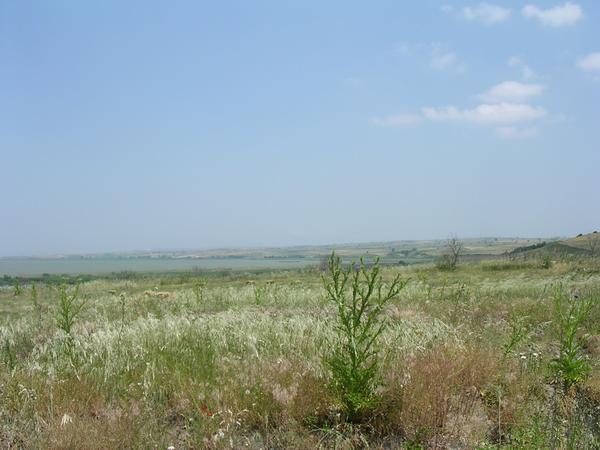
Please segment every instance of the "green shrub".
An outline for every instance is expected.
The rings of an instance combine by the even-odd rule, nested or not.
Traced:
[[[442,255],[436,262],[436,267],[438,270],[445,271],[452,271],[456,269],[456,264],[453,264],[449,256],[447,255]]]
[[[552,266],[552,260],[550,255],[545,255],[542,259],[541,263],[541,267],[544,269],[550,269]]]
[[[76,320],[85,305],[85,300],[79,299],[79,284],[69,293],[66,286],[62,285],[58,290],[59,299],[58,310],[56,317],[57,326],[65,333],[66,337],[67,350],[71,354],[74,343],[72,334],[72,330]]]
[[[18,279],[15,279],[13,292],[15,297],[18,296],[22,293],[22,288]]]
[[[388,286],[383,283],[378,259],[369,269],[361,258],[359,267],[353,264],[344,269],[341,264],[341,259],[333,253],[329,259],[329,274],[322,277],[327,296],[337,307],[336,327],[337,337],[332,354],[325,359],[333,375],[332,387],[341,400],[343,409],[347,419],[352,422],[360,421],[364,416],[376,403],[375,389],[380,382],[380,376],[377,356],[380,350],[378,339],[386,324],[380,314],[384,306],[404,288],[407,282],[397,275]]]
[[[554,373],[566,389],[575,384],[584,380],[591,369],[590,363],[586,357],[579,334],[581,327],[589,318],[596,303],[596,298],[590,294],[582,294],[577,291],[571,295],[565,292],[563,286],[559,284],[554,293],[554,303],[555,321],[559,337],[559,355],[551,362],[551,367]]]

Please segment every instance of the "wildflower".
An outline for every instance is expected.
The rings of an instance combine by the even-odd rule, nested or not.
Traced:
[[[175,450],[175,446],[171,445],[167,447],[167,450]]]

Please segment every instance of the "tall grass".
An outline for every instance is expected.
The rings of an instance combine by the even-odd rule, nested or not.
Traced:
[[[40,321],[31,302],[13,298],[12,288],[0,290],[0,443],[9,448],[225,448],[431,448],[592,448],[597,445],[600,398],[600,311],[594,306],[600,292],[600,274],[593,260],[556,262],[548,270],[535,265],[507,270],[486,270],[486,264],[463,263],[452,272],[441,272],[432,266],[398,268],[365,266],[358,271],[340,265],[332,268],[323,281],[316,271],[211,278],[203,289],[201,304],[194,291],[194,278],[155,277],[88,281],[77,287],[53,289],[37,286]],[[576,377],[553,362],[561,359],[587,362],[587,369]],[[167,299],[148,298],[142,293],[157,286],[171,294]],[[269,289],[258,303],[250,280]],[[397,279],[415,281],[390,290]],[[342,358],[337,375],[329,361]],[[559,297],[553,286],[562,282],[563,290]]]

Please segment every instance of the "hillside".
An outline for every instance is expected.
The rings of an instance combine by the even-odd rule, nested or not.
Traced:
[[[507,253],[509,256],[526,258],[529,257],[543,257],[548,255],[552,257],[577,256],[588,256],[591,254],[598,254],[600,251],[600,233],[594,232],[593,233],[581,234],[575,237],[553,242],[543,242],[531,245],[518,247]]]

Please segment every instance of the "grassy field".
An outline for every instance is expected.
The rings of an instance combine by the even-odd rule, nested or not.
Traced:
[[[195,274],[90,280],[62,291],[55,285],[41,283],[2,287],[0,293],[0,445],[4,448],[258,448],[592,448],[600,446],[600,260],[573,256],[549,261],[536,258],[466,262],[449,272],[430,265],[382,268],[383,279],[388,285],[396,275],[409,282],[377,315],[386,325],[377,341],[380,382],[375,388],[375,401],[358,420],[349,420],[327,362],[338,342],[338,310],[325,291],[319,268],[254,273],[233,272],[203,277]],[[591,307],[575,325],[572,355],[582,368],[570,382],[555,361],[565,352],[570,306],[583,302]],[[65,333],[65,318],[73,322],[69,333]]]

